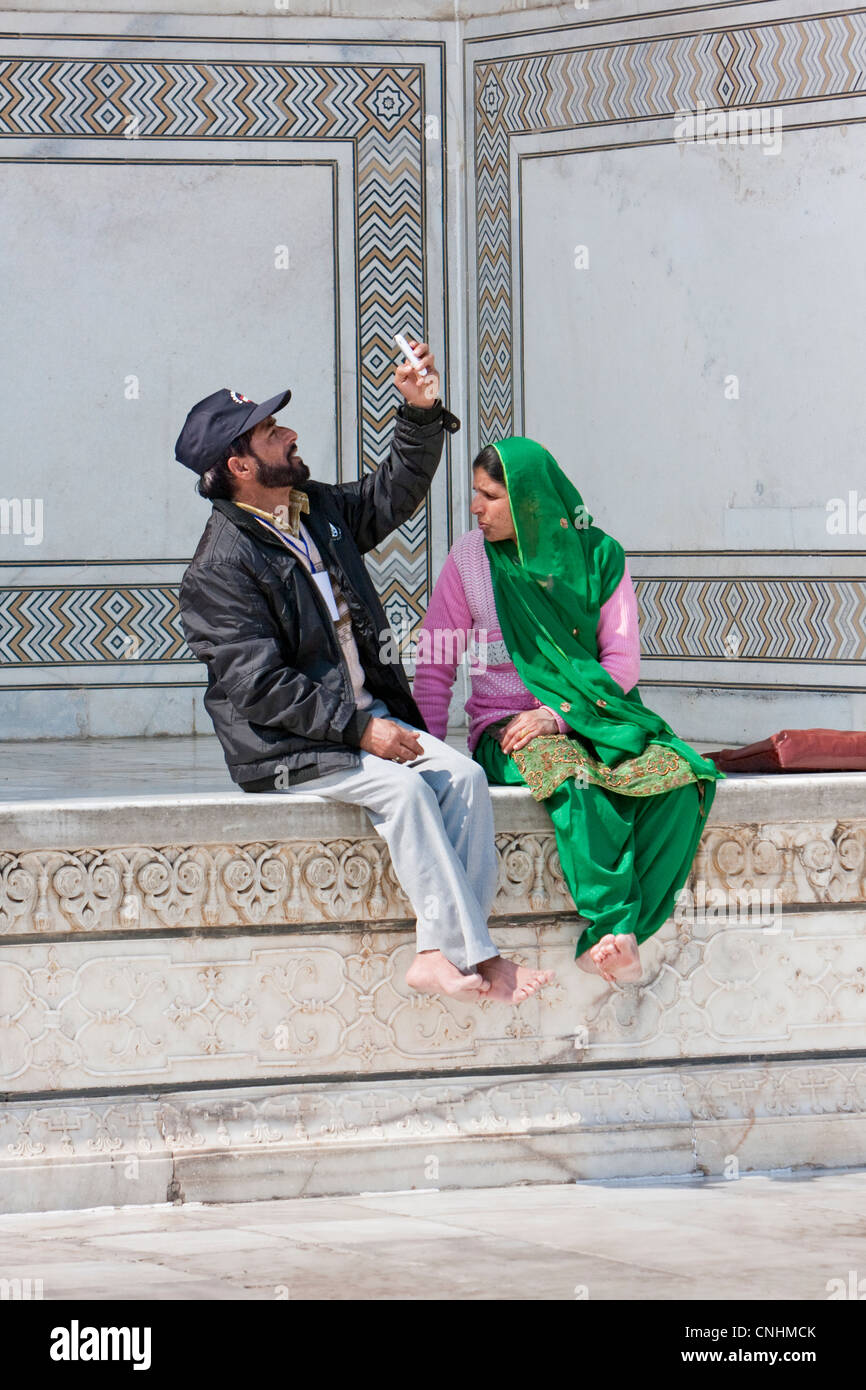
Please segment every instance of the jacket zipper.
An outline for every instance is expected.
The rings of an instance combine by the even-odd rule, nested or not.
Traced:
[[[342,646],[337,635],[335,623],[331,616],[326,603],[311,575],[300,561],[292,555],[295,564],[305,576],[315,600],[334,633],[334,639],[338,654],[338,659],[344,682],[344,697],[354,703],[354,692],[343,652]]]
[[[295,566],[299,568],[304,575],[316,602],[331,628],[338,654],[338,660],[344,683],[344,698],[354,703],[354,691],[342,647],[336,632],[336,627],[325,602],[317,586],[313,581],[311,575],[300,561],[288,547],[274,540],[269,543],[280,550],[280,554],[287,554]],[[268,543],[260,534],[255,533],[255,538],[262,543]],[[254,532],[248,532],[252,536]]]

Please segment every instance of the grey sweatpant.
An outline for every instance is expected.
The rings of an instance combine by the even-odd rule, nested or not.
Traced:
[[[362,750],[360,766],[276,790],[289,794],[312,794],[365,807],[372,824],[388,845],[394,870],[417,918],[417,950],[439,949],[463,973],[499,952],[488,934],[487,922],[496,890],[497,872],[492,805],[486,775],[478,763],[428,733],[415,729],[424,754],[402,765]],[[380,699],[369,708],[375,717],[388,718],[408,729],[414,727],[392,715]]]

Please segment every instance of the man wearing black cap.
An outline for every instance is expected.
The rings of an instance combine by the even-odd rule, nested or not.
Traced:
[[[199,475],[198,492],[213,502],[213,511],[181,584],[180,609],[187,644],[209,669],[205,702],[234,780],[249,792],[308,792],[363,806],[390,849],[393,866],[417,916],[417,954],[406,980],[420,991],[521,1003],[548,977],[500,959],[486,927],[497,878],[492,811],[486,778],[479,765],[428,733],[394,649],[386,615],[361,557],[411,516],[428,490],[440,458],[445,430],[455,432],[461,425],[436,396],[438,378],[428,346],[410,342],[419,365],[406,362],[395,370],[395,383],[402,396],[388,460],[355,483],[329,485],[314,481],[298,450],[296,433],[273,418],[291,399],[289,390],[258,405],[237,391],[221,389],[192,407],[176,444],[176,458]]]

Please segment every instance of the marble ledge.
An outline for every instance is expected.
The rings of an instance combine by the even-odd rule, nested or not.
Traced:
[[[227,842],[282,842],[295,838],[363,838],[370,834],[369,822],[363,809],[336,804],[303,792],[288,798],[277,793],[252,795],[235,791],[158,795],[109,796],[0,802],[0,849],[10,852],[95,845],[105,848],[137,844],[210,844]],[[831,819],[837,821],[866,816],[866,772],[765,775],[727,778],[719,783],[707,826]],[[497,831],[550,831],[549,816],[524,788],[491,787]]]

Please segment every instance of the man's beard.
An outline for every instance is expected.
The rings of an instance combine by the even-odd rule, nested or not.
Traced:
[[[253,454],[257,464],[257,481],[266,488],[300,487],[309,479],[310,471],[306,464],[300,459],[288,459],[284,462],[274,463],[262,459],[257,454]]]

